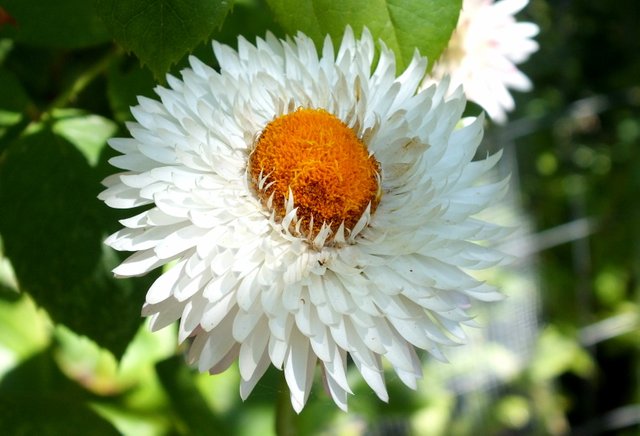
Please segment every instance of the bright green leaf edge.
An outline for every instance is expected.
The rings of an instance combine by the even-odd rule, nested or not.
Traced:
[[[290,35],[300,30],[311,38],[320,46],[326,35],[330,35],[335,45],[340,43],[346,26],[350,25],[358,35],[366,26],[375,39],[380,39],[395,53],[398,69],[403,70],[410,62],[417,48],[422,55],[427,57],[432,65],[446,47],[457,22],[462,0],[348,0],[339,2],[328,0],[266,0],[277,20]]]

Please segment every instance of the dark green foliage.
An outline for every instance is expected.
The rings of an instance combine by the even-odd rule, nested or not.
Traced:
[[[141,294],[133,292],[132,283],[114,280],[109,270],[117,265],[117,260],[102,244],[107,229],[116,216],[96,198],[100,190],[99,180],[81,153],[69,142],[43,126],[40,131],[23,137],[13,143],[0,162],[0,201],[4,212],[0,216],[0,228],[7,256],[11,259],[21,288],[31,294],[35,300],[47,310],[55,322],[64,324],[79,333],[87,335],[119,356],[125,349],[140,324],[139,309],[142,302]]]
[[[156,369],[161,383],[171,399],[171,404],[177,415],[181,419],[189,434],[206,434],[214,430],[219,434],[230,434],[227,424],[217,416],[211,413],[203,397],[194,384],[193,371],[186,366],[184,360],[181,356],[175,356],[158,363]]]
[[[85,0],[46,1],[38,0],[3,0],[0,6],[15,20],[14,24],[6,24],[0,27],[0,38],[10,38],[21,43],[37,46],[63,48],[79,48],[91,46],[109,41],[110,35],[95,11],[93,2]]]
[[[0,384],[0,430],[6,435],[44,435],[49,436],[70,435],[119,435],[113,426],[89,407],[87,401],[92,399],[91,395],[66,377],[59,370],[50,349],[33,356],[4,376]]]
[[[132,51],[140,60],[142,64],[148,66],[157,78],[161,79],[170,66],[179,60],[199,43],[210,37],[214,31],[220,27],[231,5],[231,1],[223,0],[131,0],[126,2],[115,0],[97,0],[98,12],[115,40],[127,51]]]

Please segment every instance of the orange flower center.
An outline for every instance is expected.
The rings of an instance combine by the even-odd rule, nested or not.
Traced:
[[[282,220],[286,214],[286,204],[291,191],[300,224],[299,231],[309,238],[314,238],[325,222],[335,232],[343,222],[346,230],[352,230],[369,205],[373,214],[380,198],[380,165],[368,151],[366,146],[348,126],[335,116],[321,109],[299,109],[293,112],[276,118],[267,125],[258,139],[249,161],[249,175],[263,204],[273,210],[277,218]]]

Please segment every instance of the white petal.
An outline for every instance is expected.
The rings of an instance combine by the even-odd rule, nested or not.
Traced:
[[[179,319],[183,311],[184,304],[176,301],[176,300],[170,298],[158,304],[151,304],[145,303],[142,309],[141,316],[151,316],[150,324],[150,328],[153,333],[169,325]]]
[[[206,331],[210,331],[217,327],[219,324],[236,305],[233,293],[229,293],[224,297],[214,303],[210,303],[205,310],[202,316],[201,323],[202,328]]]
[[[269,353],[265,351],[258,362],[250,378],[246,379],[241,379],[240,388],[240,395],[243,401],[247,398],[259,380],[264,374],[268,368],[270,363]]]
[[[267,322],[264,318],[252,331],[252,332],[242,343],[239,356],[239,364],[240,374],[243,380],[250,380],[257,369],[260,365],[261,360],[266,356],[268,359],[268,353],[267,348],[269,337]]]
[[[144,250],[136,253],[130,256],[117,267],[113,269],[113,272],[116,277],[127,277],[140,276],[152,270],[166,262],[166,260],[160,259],[154,254],[153,250]]]
[[[347,391],[342,388],[326,371],[323,371],[323,380],[325,388],[330,395],[333,400],[339,408],[345,412],[349,411],[348,410],[347,403]]]
[[[364,379],[382,401],[388,402],[389,398],[384,379],[384,374],[381,368],[380,358],[376,356],[377,362],[376,366],[366,366],[358,359],[354,358],[354,362]]]
[[[309,396],[316,361],[316,357],[310,348],[309,341],[299,331],[295,330],[291,333],[290,344],[287,354],[284,368],[285,378],[290,389],[291,399],[294,410],[298,413],[302,410]]]
[[[159,258],[164,259],[171,258],[179,254],[196,245],[202,236],[206,234],[207,230],[198,228],[194,226],[188,226],[173,233],[164,239],[161,243],[157,245],[154,251]]]
[[[220,360],[213,366],[209,369],[209,373],[213,375],[221,373],[227,370],[238,358],[239,351],[240,345],[236,343],[231,348],[224,357]]]
[[[178,341],[180,344],[193,334],[194,330],[199,327],[200,322],[205,305],[198,298],[187,302],[184,308],[178,330]]]
[[[184,259],[172,267],[166,272],[156,279],[146,294],[146,302],[150,304],[156,304],[171,297],[174,286],[181,277],[181,275],[185,262]]]
[[[237,301],[239,306],[244,310],[249,310],[253,303],[256,299],[260,288],[257,284],[256,281],[258,271],[256,268],[244,277],[240,283],[237,290]]]
[[[263,312],[258,309],[250,308],[250,311],[245,311],[241,309],[238,313],[234,322],[233,333],[234,339],[239,342],[244,342],[251,333],[255,334],[255,330],[257,326],[268,327],[267,321]],[[267,330],[262,332],[268,337]]]
[[[236,343],[231,333],[235,311],[231,311],[227,316],[216,328],[215,334],[204,332],[196,336],[196,339],[190,350],[189,359],[197,359],[199,371],[203,372],[208,370],[221,361]],[[195,345],[200,339],[204,341],[201,350]],[[191,350],[199,350],[198,357],[194,356]]]

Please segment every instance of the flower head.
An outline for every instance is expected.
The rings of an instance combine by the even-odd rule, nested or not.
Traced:
[[[327,391],[343,410],[351,391],[346,376],[348,355],[378,396],[387,401],[382,361],[387,361],[406,384],[414,388],[422,373],[416,346],[443,360],[440,346],[464,341],[462,325],[471,323],[469,311],[471,300],[495,300],[500,294],[468,274],[468,270],[487,268],[501,261],[500,254],[477,242],[491,240],[501,234],[501,228],[473,217],[503,193],[507,182],[481,184],[481,178],[498,162],[499,154],[472,161],[482,136],[482,119],[457,128],[466,101],[459,92],[446,99],[447,83],[417,92],[426,70],[426,60],[417,55],[398,78],[393,53],[382,45],[378,63],[373,69],[374,43],[367,30],[358,41],[349,27],[336,54],[328,37],[319,56],[311,39],[301,34],[286,42],[270,35],[253,45],[240,37],[237,51],[214,42],[219,73],[193,57],[180,78],[168,77],[169,88],[156,88],[161,102],[141,97],[132,111],[137,121],[128,125],[132,138],[111,139],[110,145],[121,153],[110,162],[125,171],[107,178],[101,198],[113,208],[130,208],[147,205],[147,210],[121,222],[124,227],[105,241],[116,249],[136,252],[113,271],[119,276],[135,276],[174,262],[150,287],[143,310],[155,331],[179,319],[179,341],[189,341],[188,360],[202,371],[219,373],[238,360],[241,379],[241,397],[246,398],[270,364],[284,370],[294,408],[300,412],[308,398],[316,366],[320,366]]]
[[[507,112],[513,110],[514,102],[509,90],[527,91],[531,89],[531,81],[515,66],[525,61],[538,49],[538,44],[532,39],[539,31],[538,26],[529,22],[517,22],[513,16],[525,7],[529,0],[502,0],[495,3],[491,0],[464,0],[458,23],[447,48],[443,53],[431,72],[432,79],[438,81],[447,75],[451,76],[451,89],[462,86],[468,99],[480,105],[496,122],[505,122]]]

